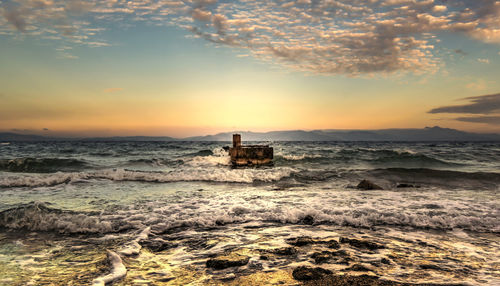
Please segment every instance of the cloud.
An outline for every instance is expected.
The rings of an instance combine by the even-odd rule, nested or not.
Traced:
[[[485,81],[481,79],[477,80],[478,81],[468,83],[465,87],[472,90],[480,91],[486,89],[487,86]]]
[[[455,119],[455,120],[464,122],[479,123],[483,123],[495,125],[500,125],[500,116],[479,116],[475,117],[460,117]]]
[[[495,125],[500,125],[500,93],[495,94],[463,98],[471,103],[470,104],[447,106],[432,109],[427,113],[436,114],[448,113],[455,114],[469,114],[472,116],[463,116],[452,119],[463,122],[488,124]]]
[[[489,59],[478,58],[477,61],[484,64],[489,64],[490,63]]]
[[[465,55],[469,54],[461,49],[458,49],[454,50],[455,53],[463,56],[467,56]]]
[[[123,90],[123,88],[107,88],[103,90],[106,93],[112,93],[119,92]]]
[[[162,1],[144,0],[131,0],[127,1],[107,0],[100,1],[92,0],[16,0],[16,4],[0,9],[4,22],[15,30],[30,35],[93,47],[108,46],[108,42],[98,38],[101,29],[97,26],[112,27],[111,22],[126,25],[140,21],[156,25],[178,26],[191,32],[195,36],[215,44],[243,49],[256,58],[308,73],[357,75],[401,72],[424,73],[435,73],[443,64],[438,51],[440,35],[452,33],[488,43],[500,43],[500,0],[463,0],[459,1],[429,0],[291,0],[269,1],[265,0],[241,1],[191,0],[187,1],[167,0]]]
[[[195,20],[207,22],[211,20],[211,15],[212,15],[210,11],[205,11],[201,9],[195,8],[197,9],[193,9],[192,14],[193,19]]]
[[[7,22],[11,24],[14,28],[20,31],[25,31],[26,29],[27,23],[25,19],[26,15],[24,14],[27,12],[19,7],[14,6],[10,5],[12,6],[6,6],[8,7],[3,10],[3,15]]]
[[[495,94],[471,97],[464,98],[467,100],[471,102],[471,103],[463,105],[446,106],[433,109],[428,112],[433,114],[440,113],[456,113],[479,114],[485,114],[500,113],[500,93]]]

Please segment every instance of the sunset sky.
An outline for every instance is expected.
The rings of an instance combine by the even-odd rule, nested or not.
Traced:
[[[441,1],[423,0],[373,0],[221,1],[211,0],[189,1],[110,0],[96,1],[21,0],[0,2],[0,130],[51,135],[81,136],[146,135],[189,136],[235,130],[347,129],[418,128],[435,125],[477,132],[500,132],[500,1],[484,0]]]

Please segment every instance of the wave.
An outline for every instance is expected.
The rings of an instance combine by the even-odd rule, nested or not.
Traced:
[[[207,156],[214,155],[214,151],[206,149],[205,149],[203,150],[202,150],[195,152],[184,155],[185,156],[189,157],[202,156]]]
[[[146,165],[158,167],[164,166],[179,165],[184,163],[184,161],[182,160],[172,160],[160,158],[145,158],[141,159],[134,159],[128,160],[126,164],[124,165]]]
[[[431,200],[424,200],[410,204],[404,202],[386,205],[380,205],[376,202],[355,206],[347,206],[325,203],[325,199],[312,199],[307,204],[291,206],[277,204],[236,202],[225,204],[218,202],[218,196],[207,201],[207,199],[191,200],[181,203],[176,203],[175,206],[159,203],[156,207],[151,205],[140,209],[124,209],[119,211],[79,212],[58,209],[49,206],[45,203],[33,202],[5,210],[0,213],[0,228],[33,231],[44,231],[65,234],[105,234],[115,233],[128,237],[134,233],[135,238],[124,245],[118,252],[124,255],[138,254],[140,250],[139,242],[148,238],[149,233],[164,233],[184,228],[207,228],[246,223],[253,223],[264,226],[270,223],[295,225],[299,224],[348,226],[358,228],[370,228],[378,226],[387,226],[408,227],[419,229],[451,230],[456,229],[492,233],[500,233],[500,225],[494,203],[487,204],[480,209],[471,209],[468,201],[451,203],[446,201],[435,202]],[[203,208],[196,208],[203,204]]]
[[[440,186],[448,188],[460,188],[483,189],[497,189],[500,185],[500,173],[488,172],[466,172],[454,170],[442,170],[422,168],[381,168],[383,169],[378,169],[363,171],[366,176],[374,178],[381,179],[398,183],[402,182],[420,185],[431,185]]]
[[[278,160],[281,159],[288,161],[316,161],[313,159],[320,159],[325,158],[321,155],[317,154],[302,154],[298,155],[288,154],[278,154],[274,157]]]
[[[291,175],[295,170],[291,168],[261,168],[245,169],[219,168],[212,168],[198,167],[187,169],[179,169],[167,172],[157,171],[139,171],[123,169],[109,169],[92,172],[64,173],[57,173],[49,175],[15,176],[6,176],[0,177],[0,187],[6,188],[19,187],[45,187],[82,181],[82,180],[101,179],[116,181],[130,181],[149,182],[166,183],[170,182],[193,181],[219,182],[236,183],[273,182]]]
[[[52,208],[43,203],[35,202],[26,204],[0,212],[0,227],[12,229],[22,229],[32,231],[53,231],[61,233],[101,233],[114,232],[118,230],[110,221],[102,220],[97,216],[93,216],[88,214]]]
[[[385,153],[384,151],[383,155],[368,161],[372,163],[378,165],[385,165],[408,166],[427,166],[440,167],[459,166],[459,164],[449,162],[430,157],[423,154],[418,153],[398,152],[391,152]]]
[[[202,166],[216,166],[218,165],[223,166],[227,166],[231,165],[229,153],[222,148],[216,148],[213,150],[203,150],[192,154],[187,158],[182,160],[188,165],[197,167]]]
[[[31,173],[48,173],[60,171],[74,171],[79,170],[88,166],[88,164],[84,161],[79,160],[75,159],[57,158],[17,158],[15,159],[0,159],[0,171],[16,172]]]
[[[486,216],[471,215],[464,213],[458,213],[452,210],[444,211],[429,210],[419,211],[412,210],[408,211],[401,210],[397,211],[393,209],[389,210],[379,210],[372,208],[360,207],[358,208],[341,208],[337,209],[333,208],[328,210],[322,209],[285,209],[278,212],[271,212],[266,214],[262,219],[273,222],[297,224],[311,223],[315,225],[334,225],[364,228],[369,228],[377,226],[387,226],[410,227],[418,229],[452,230],[457,228],[470,231],[500,233],[500,225],[497,217],[493,214]]]
[[[382,149],[378,150],[374,149],[359,148],[355,149],[343,149],[336,153],[337,159],[349,161],[364,161],[372,165],[378,166],[395,167],[440,167],[461,166],[461,164],[451,162],[436,158],[410,150],[404,149],[400,150]]]

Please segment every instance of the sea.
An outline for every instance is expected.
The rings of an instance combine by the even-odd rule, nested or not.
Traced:
[[[464,285],[500,285],[500,143],[434,142],[259,142],[274,147],[273,165],[252,167],[233,167],[224,148],[229,142],[102,142],[71,141],[67,142],[5,142],[0,144],[0,285],[155,285],[299,285],[291,272],[299,266],[321,267],[339,275],[366,275],[397,282]],[[206,261],[226,258],[239,265],[212,267]],[[356,188],[361,180],[368,180],[382,188],[377,191]]]

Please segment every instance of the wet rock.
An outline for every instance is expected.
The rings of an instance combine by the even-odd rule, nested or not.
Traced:
[[[328,274],[332,274],[333,273],[329,270],[318,267],[314,268],[305,266],[300,266],[296,268],[295,268],[292,273],[293,278],[299,281],[317,280]]]
[[[314,217],[310,215],[306,215],[303,219],[302,218],[300,222],[303,224],[310,225],[312,225],[314,222]]]
[[[383,190],[383,188],[368,180],[363,180],[357,185],[357,189],[368,190]]]
[[[351,260],[350,255],[346,252],[344,250],[341,250],[332,252],[328,251],[316,252],[311,255],[311,258],[313,258],[315,263],[318,264],[326,263],[326,262],[338,264],[348,265]]]
[[[156,280],[159,282],[168,282],[176,278],[174,277],[163,277],[165,278],[160,278]]]
[[[344,250],[339,250],[337,251],[331,252],[332,255],[342,257],[346,257],[351,256]]]
[[[332,241],[328,241],[327,244],[328,248],[335,249],[340,249],[340,245],[338,241],[334,240],[330,240]]]
[[[364,240],[361,240],[353,238],[349,238],[341,237],[340,239],[340,243],[346,243],[358,248],[363,248],[371,250],[373,250],[385,248],[384,246],[377,243],[372,242]]]
[[[355,264],[350,267],[345,270],[351,271],[362,272],[374,271],[372,269],[362,264]]]
[[[332,253],[328,251],[323,251],[321,252],[316,252],[311,255],[311,258],[313,258],[315,263],[317,264],[321,264],[326,262],[330,260],[332,257]]]
[[[349,265],[349,264],[351,260],[351,259],[347,257],[345,258],[336,260],[335,263],[335,264],[348,265]]]
[[[153,252],[160,252],[177,246],[177,245],[164,240],[159,238],[157,239],[147,240],[143,240],[139,241],[139,244],[143,247],[148,249]]]
[[[419,266],[421,269],[430,270],[447,271],[449,270],[442,268],[437,265],[431,264],[423,264]]]
[[[232,267],[242,266],[246,265],[249,261],[249,257],[233,253],[226,255],[220,256],[207,260],[206,265],[206,267],[216,269],[218,270],[227,268]]]
[[[327,285],[330,286],[403,286],[418,285],[416,284],[401,283],[387,280],[381,280],[376,276],[364,274],[360,275],[335,275],[326,275],[322,278],[318,280],[310,281],[305,283],[305,285],[312,286],[312,285],[323,286]],[[429,286],[433,284],[424,284]]]
[[[391,263],[392,262],[388,259],[384,257],[385,258],[383,258],[379,261],[384,264],[390,265]]]
[[[287,243],[296,246],[302,246],[309,245],[315,243],[315,242],[311,237],[303,236],[302,237],[298,237],[294,238],[286,239]]]
[[[271,253],[279,255],[294,255],[298,252],[297,251],[294,247],[281,247],[283,248],[279,248],[270,250]]]

